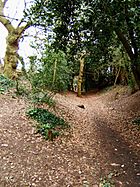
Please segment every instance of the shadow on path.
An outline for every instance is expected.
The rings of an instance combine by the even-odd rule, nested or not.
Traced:
[[[115,131],[108,127],[107,122],[103,121],[103,119],[95,118],[97,119],[93,119],[96,123],[100,141],[100,147],[102,154],[99,154],[103,156],[104,157],[100,159],[103,160],[103,168],[110,168],[110,171],[102,171],[102,175],[106,175],[110,173],[113,173],[113,179],[115,182],[115,187],[136,187],[140,186],[140,157],[133,152],[133,150],[131,150],[129,146],[123,139],[118,132]]]

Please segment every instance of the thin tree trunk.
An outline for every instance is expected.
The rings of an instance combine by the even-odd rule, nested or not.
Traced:
[[[53,80],[53,85],[54,85],[56,77],[56,73],[57,65],[57,60],[55,60],[54,65]]]
[[[78,80],[78,89],[77,96],[80,97],[81,97],[82,93],[82,86],[83,78],[84,64],[84,55],[82,54],[80,58],[80,66]]]
[[[114,85],[115,87],[117,82],[121,69],[121,68],[120,66],[116,76],[114,83]]]

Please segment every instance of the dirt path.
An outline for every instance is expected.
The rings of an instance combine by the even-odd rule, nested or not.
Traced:
[[[11,98],[10,96],[2,95],[0,97],[0,137],[1,141],[0,162],[0,187],[52,187],[98,187],[101,177],[113,175],[112,180],[115,180],[115,186],[126,187],[136,187],[140,186],[140,173],[138,153],[139,149],[139,136],[137,132],[137,137],[135,140],[135,135],[129,139],[124,132],[119,129],[119,124],[125,121],[124,117],[121,117],[122,113],[115,113],[118,110],[112,109],[112,105],[107,105],[106,99],[109,96],[102,96],[94,94],[81,98],[77,98],[75,94],[68,93],[67,95],[57,95],[56,98],[57,102],[56,113],[62,116],[71,123],[71,131],[67,133],[64,137],[58,138],[54,142],[46,141],[39,135],[35,133],[35,129],[33,128],[33,124],[25,115],[26,104],[23,100]],[[78,108],[78,104],[83,104],[86,109]],[[134,144],[131,143],[133,139]]]

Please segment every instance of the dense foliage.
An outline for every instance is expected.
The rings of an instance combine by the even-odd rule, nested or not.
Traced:
[[[89,77],[95,81],[97,85],[101,82],[106,79],[107,80],[105,85],[109,84],[113,84],[113,82],[116,82],[116,78],[118,78],[119,82],[124,82],[128,84],[130,82],[135,85],[131,85],[136,88],[136,83],[140,89],[140,52],[139,48],[140,44],[140,28],[139,21],[140,6],[139,1],[133,0],[121,0],[121,2],[116,0],[102,0],[104,1],[98,0],[94,1],[82,0],[81,1],[77,0],[66,1],[54,0],[49,1],[35,0],[35,4],[31,8],[30,10],[25,13],[28,19],[32,20],[36,26],[40,26],[43,27],[45,32],[49,30],[53,33],[53,39],[51,43],[53,48],[57,50],[59,49],[64,51],[69,58],[74,61],[75,57],[78,53],[84,49],[89,53],[87,60],[86,58],[85,78]],[[121,60],[124,64],[120,66],[126,67],[119,70],[118,61],[118,56],[121,56]],[[117,59],[114,54],[119,48],[119,52],[117,55]],[[75,64],[73,64],[73,68],[75,68]],[[111,82],[107,79],[111,78]],[[131,76],[133,80],[131,82]],[[123,81],[124,78],[127,81]],[[128,62],[125,60],[128,59]],[[86,82],[89,84],[89,81]]]
[[[30,57],[30,59],[32,66],[30,70],[31,72],[30,79],[33,89],[38,90],[44,90],[44,92],[47,88],[48,90],[56,92],[63,91],[67,90],[69,85],[71,74],[71,70],[69,66],[68,67],[68,62],[66,56],[64,52],[59,50],[60,51],[55,52],[54,50],[46,48],[42,54],[41,57],[37,57],[37,56]]]

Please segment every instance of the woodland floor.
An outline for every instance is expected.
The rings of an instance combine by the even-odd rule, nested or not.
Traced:
[[[59,94],[55,96],[56,102],[55,113],[60,116],[62,116],[70,123],[71,127],[64,134],[53,141],[47,141],[37,134],[35,132],[34,122],[26,117],[25,112],[28,106],[28,102],[21,98],[14,98],[9,94],[0,95],[0,187],[86,187],[98,187],[100,183],[101,178],[112,176],[110,180],[115,182],[115,187],[140,187],[140,131],[137,126],[132,125],[132,120],[140,116],[140,91],[132,95],[129,95],[125,88],[119,87],[106,92],[98,93],[91,92],[80,98],[78,98],[75,93]],[[84,105],[85,109],[79,108],[78,105]],[[46,107],[44,104],[40,107]]]

